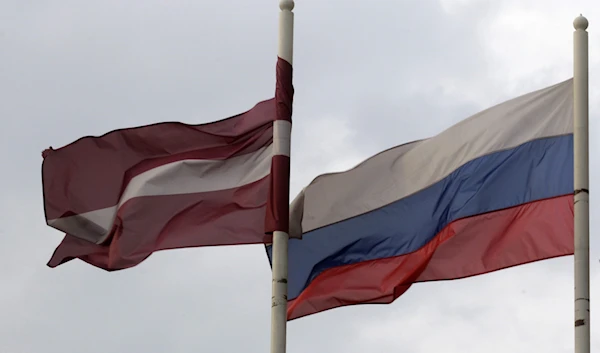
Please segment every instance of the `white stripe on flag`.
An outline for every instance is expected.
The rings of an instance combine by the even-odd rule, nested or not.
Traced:
[[[290,229],[297,231],[301,228],[303,233],[360,215],[399,200],[423,189],[439,181],[467,162],[491,153],[515,147],[536,139],[573,133],[573,83],[570,79],[561,83],[518,97],[478,113],[431,138],[400,146],[383,152],[365,161],[353,169],[346,172],[319,176],[305,189],[291,209]]]
[[[290,157],[291,134],[292,124],[291,122],[283,120],[276,120],[274,123],[274,143],[273,141],[274,147],[273,155],[281,155],[285,156]]]
[[[273,144],[257,151],[223,160],[183,160],[163,165],[144,172],[131,179],[117,205],[72,216],[49,220],[48,225],[61,230],[69,234],[97,243],[104,240],[108,236],[118,210],[124,203],[136,197],[187,194],[207,192],[236,188],[253,183],[269,175],[273,151]]]

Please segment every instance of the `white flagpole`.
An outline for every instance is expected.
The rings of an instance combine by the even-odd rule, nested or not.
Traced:
[[[271,353],[286,353],[287,298],[288,288],[287,282],[288,276],[288,243],[289,237],[288,233],[276,230],[273,234],[272,255],[272,297],[271,320]],[[292,11],[294,7],[294,0],[280,0],[279,31],[278,56],[292,65],[293,49],[293,35],[294,15]],[[291,146],[285,146],[289,152]]]
[[[588,145],[588,112],[589,108],[588,95],[588,34],[586,30],[588,26],[588,22],[586,18],[580,15],[573,22],[575,30],[573,38],[574,46],[574,181],[574,276],[575,288],[574,295],[575,333],[575,353],[590,353],[590,305],[589,300],[590,296],[589,283],[589,168]]]

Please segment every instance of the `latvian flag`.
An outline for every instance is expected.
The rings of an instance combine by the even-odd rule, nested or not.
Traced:
[[[291,66],[280,58],[277,65],[278,81],[275,98],[259,103],[249,111],[227,119],[202,125],[189,125],[181,123],[163,123],[113,131],[100,137],[84,137],[62,148],[45,150],[42,168],[44,205],[47,224],[67,234],[47,265],[54,267],[76,258],[106,270],[117,270],[135,266],[157,250],[200,246],[246,244],[270,242],[269,235],[274,230],[287,230],[288,217],[287,210],[289,187],[289,139],[291,128],[291,102],[293,91],[291,84]]]

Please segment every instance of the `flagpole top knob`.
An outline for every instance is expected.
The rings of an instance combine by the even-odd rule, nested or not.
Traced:
[[[294,1],[292,0],[280,0],[279,5],[280,9],[283,11],[292,11],[294,7]]]
[[[583,16],[581,15],[574,19],[573,25],[576,30],[586,30],[588,27],[589,23],[587,19]]]

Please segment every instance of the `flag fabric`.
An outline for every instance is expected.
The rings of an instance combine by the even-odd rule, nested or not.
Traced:
[[[292,120],[292,106],[293,102],[294,88],[292,83],[293,73],[292,65],[287,61],[278,57],[276,69],[276,88],[275,93],[276,115],[276,120],[274,124],[274,148],[271,169],[271,182],[269,198],[267,205],[267,216],[265,219],[265,231],[270,234],[276,231],[288,232],[289,224],[289,197],[291,140]]]
[[[76,258],[103,269],[111,271],[136,266],[157,250],[204,246],[267,243],[271,241],[272,232],[288,224],[289,217],[281,217],[281,210],[287,210],[289,183],[289,152],[283,157],[285,139],[291,135],[292,66],[278,57],[276,72],[275,98],[261,102],[247,112],[219,121],[198,125],[170,122],[113,131],[99,137],[85,137],[59,149],[49,149],[43,152],[42,177],[45,217],[48,225],[67,233],[47,265],[55,267]]]
[[[67,233],[47,265],[55,267],[76,258],[103,269],[111,271],[136,266],[157,250],[205,246],[268,243],[275,228],[288,225],[288,217],[281,217],[281,194],[289,195],[289,154],[282,158],[282,129],[291,137],[292,69],[290,64],[278,57],[276,70],[277,82],[275,98],[261,102],[247,112],[219,121],[198,125],[170,122],[113,131],[100,137],[85,137],[57,150],[49,149],[43,152],[42,177],[45,217],[48,225]]]
[[[247,112],[224,120],[202,125],[188,125],[180,123],[164,123],[114,131],[100,137],[86,137],[62,148],[48,151],[42,166],[44,202],[47,225],[67,233],[48,265],[54,267],[74,258],[79,258],[95,266],[110,270],[122,269],[138,264],[156,250],[196,246],[261,243],[265,240],[264,224],[270,183],[270,173],[273,145],[273,123],[276,112],[275,100],[271,99],[260,103]]]
[[[573,207],[573,81],[569,80],[513,99],[476,114],[431,138],[402,145],[382,152],[346,172],[319,176],[302,191],[292,203],[290,210],[290,230],[303,238],[289,241],[288,319],[293,319],[341,306],[370,303],[390,303],[407,290],[412,283],[463,278],[539,260],[572,254],[574,250]],[[271,261],[271,248],[267,245],[267,253]]]

